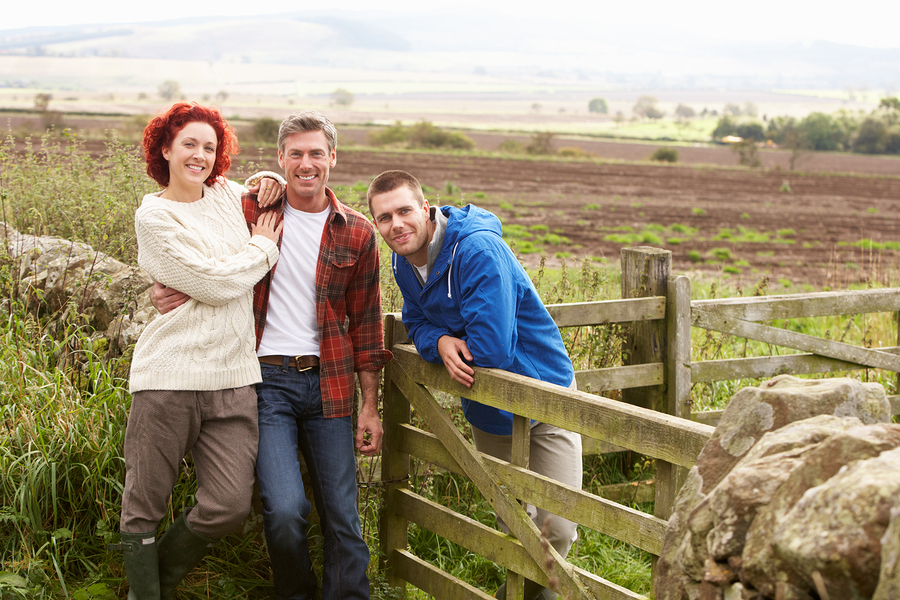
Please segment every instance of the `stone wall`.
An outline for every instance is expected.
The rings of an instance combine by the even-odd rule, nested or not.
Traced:
[[[733,397],[677,498],[675,512],[670,520],[659,563],[655,591],[658,600],[815,600],[887,599],[900,597],[900,425],[891,424],[891,409],[882,386],[845,378],[811,380],[782,375],[753,388],[743,388]]]
[[[149,301],[147,290],[153,282],[140,268],[127,265],[93,249],[88,245],[53,237],[22,234],[0,221],[0,231],[18,288],[19,299],[25,301],[30,308],[54,322],[65,322],[75,319],[86,324],[109,339],[111,353],[123,349],[135,342],[143,329],[156,313]]]

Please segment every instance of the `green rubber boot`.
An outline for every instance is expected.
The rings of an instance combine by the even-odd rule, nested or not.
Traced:
[[[126,574],[129,585],[128,600],[160,600],[160,589],[158,563],[158,550],[155,531],[151,532],[139,533],[120,532],[120,544],[116,547],[122,551]]]
[[[174,591],[176,587],[191,570],[199,563],[216,541],[205,537],[190,528],[186,520],[187,513],[191,510],[186,508],[159,539],[158,553],[160,600],[175,600]]]

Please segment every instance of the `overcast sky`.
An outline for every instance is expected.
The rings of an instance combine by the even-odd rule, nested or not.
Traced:
[[[895,0],[856,0],[852,2],[828,0],[757,0],[753,2],[725,2],[718,0],[644,0],[638,2],[583,0],[558,0],[554,2],[527,0],[458,0],[452,3],[434,3],[405,0],[333,0],[327,3],[302,3],[295,0],[269,0],[258,3],[236,0],[196,3],[179,0],[159,0],[141,3],[101,0],[83,3],[66,0],[45,0],[41,2],[11,2],[4,8],[0,29],[6,30],[42,25],[64,25],[98,23],[127,23],[204,16],[246,16],[308,10],[390,10],[414,12],[453,12],[456,16],[470,12],[475,19],[487,8],[496,13],[515,11],[519,16],[541,22],[596,23],[598,31],[629,29],[637,36],[676,36],[687,46],[693,38],[699,41],[759,41],[807,43],[819,40],[879,48],[900,48],[897,24],[900,20],[900,3]]]

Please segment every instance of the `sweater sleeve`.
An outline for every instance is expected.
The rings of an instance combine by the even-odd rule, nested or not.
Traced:
[[[223,256],[211,256],[202,239],[174,214],[160,206],[142,207],[137,211],[135,225],[139,250],[138,263],[154,280],[187,294],[199,302],[218,306],[249,292],[277,260],[279,252],[275,243],[263,236],[253,236],[236,253]]]

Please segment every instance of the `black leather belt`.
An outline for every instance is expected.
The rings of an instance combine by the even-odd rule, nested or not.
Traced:
[[[272,355],[264,356],[257,357],[260,363],[278,366],[285,366],[295,368],[300,372],[306,371],[315,368],[319,368],[319,357],[315,355],[292,356]]]

